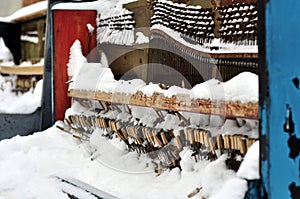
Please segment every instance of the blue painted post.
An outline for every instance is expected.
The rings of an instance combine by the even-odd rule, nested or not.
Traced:
[[[289,198],[296,199],[300,198],[300,175],[299,171],[300,163],[300,90],[299,86],[300,72],[300,64],[299,60],[300,56],[300,1],[287,0],[283,1],[277,0],[270,0],[265,3],[265,43],[260,48],[261,61],[260,62],[262,69],[260,75],[260,108],[261,130],[261,172],[263,185],[267,193],[268,199],[285,199]]]

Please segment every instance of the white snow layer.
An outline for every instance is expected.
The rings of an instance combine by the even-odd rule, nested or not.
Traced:
[[[234,172],[225,168],[225,156],[221,156],[218,160],[210,163],[203,160],[196,163],[191,156],[192,151],[185,149],[181,153],[182,158],[181,163],[183,170],[175,169],[165,172],[158,176],[153,171],[154,166],[151,161],[147,156],[143,155],[138,156],[136,152],[128,152],[124,151],[124,143],[115,138],[108,140],[104,137],[100,136],[103,132],[98,128],[92,135],[90,145],[82,143],[70,135],[53,127],[43,132],[36,133],[32,135],[23,137],[17,136],[11,139],[0,141],[0,170],[5,171],[0,178],[0,196],[6,198],[46,198],[69,198],[62,190],[67,188],[59,181],[52,176],[61,176],[69,178],[75,178],[122,199],[131,198],[129,199],[152,198],[150,199],[169,198],[177,199],[185,198],[197,187],[203,187],[203,190],[194,197],[199,198],[203,196],[215,199],[242,199],[247,189],[247,182],[240,178],[238,178]],[[70,190],[75,194],[79,190]],[[57,125],[63,125],[61,121]]]
[[[37,84],[34,90],[32,89],[25,93],[16,95],[16,93],[11,92],[11,91],[13,84],[14,79],[7,81],[8,79],[1,76],[0,77],[0,102],[1,100],[0,107],[0,113],[14,113],[25,114],[34,112],[37,108],[41,106],[43,80],[40,80]]]
[[[136,39],[135,43],[138,44],[150,43],[149,42],[149,37],[145,36],[142,32],[136,32]]]
[[[86,90],[90,90],[94,91],[101,90],[106,92],[110,92],[114,91],[116,80],[115,80],[110,68],[104,67],[99,63],[84,63],[81,68],[80,73],[80,77],[79,75],[74,83],[74,87],[81,90],[85,89]]]
[[[203,52],[215,54],[213,53],[257,53],[258,51],[258,46],[256,45],[240,45],[233,43],[224,43],[219,40],[221,39],[213,39],[211,43],[205,43],[203,46],[199,44],[193,44],[186,41],[180,36],[180,33],[162,25],[156,24],[151,27],[151,31],[156,29],[162,31],[171,37],[178,42],[193,49]],[[216,46],[220,47],[219,50],[211,50],[210,47],[214,47]]]
[[[39,40],[37,36],[31,36],[25,35],[21,35],[21,41],[26,42],[30,42],[36,44],[38,44]]]
[[[98,0],[98,1],[79,3],[59,3],[53,6],[52,9],[53,10],[93,10],[104,11],[107,13],[112,12],[111,14],[116,12],[116,9],[118,12],[121,8],[122,10],[122,5],[128,3],[133,2],[138,0]]]
[[[73,88],[74,82],[77,78],[81,69],[82,65],[87,62],[87,59],[82,55],[82,51],[81,44],[79,40],[75,40],[73,44],[70,49],[69,63],[68,61],[67,66],[68,75],[71,79],[71,83],[69,85],[69,89]]]
[[[89,23],[88,25],[87,23],[87,28],[90,34],[93,34],[95,28]]]
[[[259,168],[259,141],[257,141],[249,148],[247,153],[237,173],[237,176],[250,180],[260,179]]]
[[[12,61],[4,62],[0,63],[0,66],[4,66],[8,67],[6,66],[17,67],[28,67],[39,66],[43,66],[44,64],[44,58],[41,58],[40,61],[34,64],[30,61],[31,60],[21,62],[19,65],[14,65],[16,64]]]
[[[142,91],[147,96],[151,96],[155,92],[164,94],[167,97],[171,97],[179,94],[184,95],[188,95],[193,99],[200,98],[218,100],[248,102],[258,102],[258,77],[256,74],[249,72],[243,72],[234,77],[226,82],[221,82],[215,79],[212,79],[200,84],[196,85],[190,90],[176,86],[172,86],[167,90],[162,89],[158,84],[149,83],[147,86],[142,80],[121,81],[116,81],[110,68],[106,65],[100,63],[88,64],[86,59],[82,54],[80,41],[76,40],[70,49],[70,56],[68,66],[68,75],[73,78],[69,88],[84,90],[111,92],[121,92],[127,94],[133,94],[137,91]]]
[[[18,19],[24,17],[32,15],[41,11],[46,11],[48,6],[48,1],[45,0],[45,1],[38,2],[28,6],[22,8],[16,11],[16,12],[9,16],[5,17],[0,17],[0,21],[5,22],[13,22]]]

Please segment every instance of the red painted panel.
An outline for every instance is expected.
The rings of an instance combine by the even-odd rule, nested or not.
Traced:
[[[90,53],[88,52],[89,38],[89,32],[87,28],[87,24],[90,23],[95,29],[92,39],[90,43],[90,49],[93,50],[97,46],[96,37],[96,21],[97,11],[93,10],[53,10],[53,21],[54,31],[53,35],[54,47],[53,54],[54,90],[54,106],[55,116],[54,114],[55,121],[59,120],[63,120],[66,109],[70,107],[71,103],[71,99],[67,95],[68,86],[64,83],[68,80],[67,69],[67,65],[69,58],[70,48],[76,39],[80,40],[82,47],[83,55],[86,56]]]

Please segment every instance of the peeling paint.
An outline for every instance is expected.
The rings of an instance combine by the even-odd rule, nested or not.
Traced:
[[[294,199],[299,199],[300,197],[300,186],[296,186],[296,184],[297,183],[293,182],[289,185],[289,189],[291,194],[291,198]]]

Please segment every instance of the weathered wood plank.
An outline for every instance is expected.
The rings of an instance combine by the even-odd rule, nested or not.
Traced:
[[[214,101],[207,99],[192,99],[187,95],[174,96],[170,98],[163,95],[164,94],[155,93],[151,96],[147,96],[140,92],[133,95],[127,95],[123,93],[109,93],[98,91],[76,90],[70,90],[67,95],[70,97],[95,100],[114,103],[121,104],[125,104],[137,106],[151,107],[157,109],[167,110],[174,111],[179,111],[192,112],[204,114],[210,114],[223,116],[226,118],[241,118],[258,119],[258,102],[251,102],[243,103],[238,101],[234,102],[230,101],[229,102],[221,101]]]
[[[0,73],[4,74],[21,75],[43,75],[44,70],[44,66],[1,66],[0,69]]]

